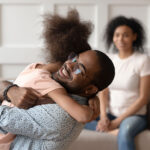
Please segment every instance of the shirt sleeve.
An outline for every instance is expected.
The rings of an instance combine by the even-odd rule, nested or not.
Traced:
[[[59,132],[61,132],[62,133],[62,137],[63,139],[63,135],[65,136],[66,131],[64,129],[68,128],[70,131],[72,127],[76,122],[74,119],[69,116],[67,112],[66,112],[56,104],[45,104],[47,105],[42,105],[36,106],[27,110],[16,108],[18,107],[13,107],[13,108],[6,106],[0,106],[0,129],[4,131],[5,132],[9,132],[17,135],[21,135],[36,139],[47,139],[49,140],[53,138],[60,138],[60,136]],[[64,130],[64,134],[63,133],[63,129]]]
[[[146,55],[144,55],[143,60],[141,66],[140,76],[142,77],[143,76],[150,75],[150,57]]]

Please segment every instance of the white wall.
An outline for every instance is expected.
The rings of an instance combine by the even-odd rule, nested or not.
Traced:
[[[80,15],[83,20],[88,20],[92,21],[95,26],[94,32],[90,38],[89,41],[93,48],[99,49],[105,51],[104,45],[102,39],[104,28],[108,20],[115,16],[120,15],[132,16],[140,19],[143,23],[147,33],[148,41],[144,48],[150,49],[150,0],[0,0],[0,77],[7,79],[14,79],[21,70],[28,64],[32,62],[43,61],[43,55],[41,50],[42,46],[42,40],[40,37],[42,30],[42,14],[46,12],[51,12],[49,13],[57,12],[63,15],[65,15],[69,8],[75,8],[79,11]]]

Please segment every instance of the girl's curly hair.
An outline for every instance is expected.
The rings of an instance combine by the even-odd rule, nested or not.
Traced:
[[[119,16],[117,17],[116,17],[111,20],[108,23],[106,27],[105,33],[104,34],[104,38],[107,50],[109,50],[109,49],[113,42],[113,36],[115,31],[117,27],[124,25],[128,26],[133,32],[137,34],[137,39],[133,42],[133,46],[135,51],[139,51],[143,52],[144,51],[143,46],[145,42],[146,38],[145,37],[145,32],[140,21],[134,18],[127,18],[124,16]],[[116,51],[115,47],[113,50]]]
[[[57,61],[63,62],[67,59],[68,55],[72,52],[78,53],[91,49],[90,45],[88,43],[88,39],[92,31],[92,23],[83,21],[80,20],[79,15],[76,9],[73,9],[68,12],[67,17],[63,17],[57,14],[45,14],[43,24],[44,22],[44,30],[43,34],[45,47],[46,57],[47,61],[54,62],[59,62]]]

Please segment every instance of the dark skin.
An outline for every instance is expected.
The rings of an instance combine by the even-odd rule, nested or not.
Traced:
[[[12,103],[16,106],[20,108],[22,108],[26,109],[31,107],[35,105],[36,105],[37,101],[38,103],[39,96],[41,96],[40,94],[31,88],[25,88],[17,87],[13,87],[8,91],[7,95],[11,100]],[[4,90],[7,86],[12,84],[11,82],[5,81],[1,81],[0,84],[0,96],[2,101],[3,99],[3,92]]]
[[[46,104],[50,104],[54,102],[53,101],[45,97],[42,97],[40,93],[39,93],[35,90],[31,88],[19,87],[13,86],[15,87],[11,87],[8,92],[7,95],[11,101],[16,107],[26,109],[30,108],[36,105]],[[99,101],[97,97],[95,97],[94,100],[89,100],[89,105],[94,111],[94,113],[92,119],[89,121],[94,120],[99,116]],[[3,99],[3,92],[7,86],[12,84],[13,83],[6,81],[0,81],[0,99]]]

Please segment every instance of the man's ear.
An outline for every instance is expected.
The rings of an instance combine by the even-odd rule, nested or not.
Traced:
[[[84,93],[88,96],[90,96],[97,93],[98,89],[95,85],[90,85],[86,87],[84,91]]]

